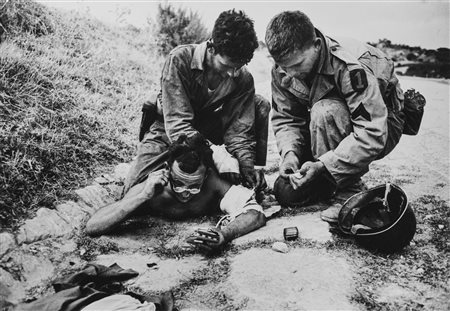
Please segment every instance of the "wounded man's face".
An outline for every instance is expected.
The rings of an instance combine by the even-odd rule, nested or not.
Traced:
[[[169,174],[169,181],[173,192],[175,197],[181,202],[187,202],[200,192],[206,176],[207,169],[205,165],[201,164],[195,172],[191,173],[186,173],[179,167],[179,163],[175,160],[172,165]]]

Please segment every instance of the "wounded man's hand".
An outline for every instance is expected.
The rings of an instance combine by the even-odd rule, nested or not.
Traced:
[[[217,228],[212,227],[210,228],[201,228],[197,229],[193,235],[189,236],[186,240],[186,242],[202,250],[209,252],[219,248],[225,243],[225,239],[221,230]]]

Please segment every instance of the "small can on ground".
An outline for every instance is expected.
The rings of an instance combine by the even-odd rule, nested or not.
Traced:
[[[286,227],[285,229],[284,227],[283,233],[284,239],[287,241],[295,240],[298,238],[299,234],[298,228],[296,227]]]

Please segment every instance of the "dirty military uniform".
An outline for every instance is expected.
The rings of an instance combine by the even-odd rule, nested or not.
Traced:
[[[125,187],[125,193],[134,185],[143,181],[150,172],[160,169],[168,158],[168,146],[182,134],[190,136],[198,132],[214,144],[219,145],[224,144],[228,152],[238,159],[240,166],[253,167],[257,165],[265,165],[267,145],[269,104],[267,100],[255,94],[253,78],[246,68],[242,67],[235,77],[226,79],[212,92],[208,91],[205,67],[205,59],[207,43],[178,46],[172,50],[168,57],[162,70],[160,107],[158,116],[138,146],[137,156],[128,175]],[[258,141],[258,153],[255,149]]]
[[[310,88],[303,82],[287,75],[280,67],[276,66],[272,69],[273,114],[272,122],[280,154],[283,158],[287,152],[292,151],[299,157],[302,163],[312,158],[322,162],[335,181],[338,189],[345,188],[359,180],[359,177],[366,173],[371,162],[383,157],[393,149],[401,137],[404,125],[403,102],[403,92],[395,75],[393,61],[379,50],[366,44],[348,39],[338,41],[324,36],[316,30],[323,43],[316,75]]]

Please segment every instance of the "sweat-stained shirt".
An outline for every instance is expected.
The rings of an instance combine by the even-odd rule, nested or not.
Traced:
[[[392,60],[379,50],[369,45],[350,39],[339,41],[326,37],[316,30],[323,43],[317,71],[310,89],[304,82],[289,76],[279,66],[275,65],[272,70],[272,102],[273,108],[272,123],[281,157],[284,158],[287,152],[292,151],[300,158],[308,144],[309,136],[310,109],[317,101],[328,98],[340,98],[344,100],[348,107],[353,127],[353,132],[341,141],[335,150],[330,150],[318,158],[325,166],[334,178],[338,186],[355,175],[362,175],[368,171],[369,164],[378,157],[385,147],[388,134],[388,108],[395,114],[399,114],[403,109],[403,92],[394,73],[394,65]],[[402,127],[402,123],[395,126]]]
[[[167,134],[169,142],[174,142],[182,133],[191,136],[198,131],[209,140],[216,145],[224,144],[228,152],[237,158],[241,166],[253,167],[255,160],[255,110],[254,99],[255,91],[253,77],[245,67],[241,68],[235,77],[229,77],[223,80],[219,86],[212,92],[208,92],[207,78],[205,65],[207,42],[198,44],[183,45],[175,48],[170,53],[164,65],[161,79],[163,123],[165,127],[160,129]]]

